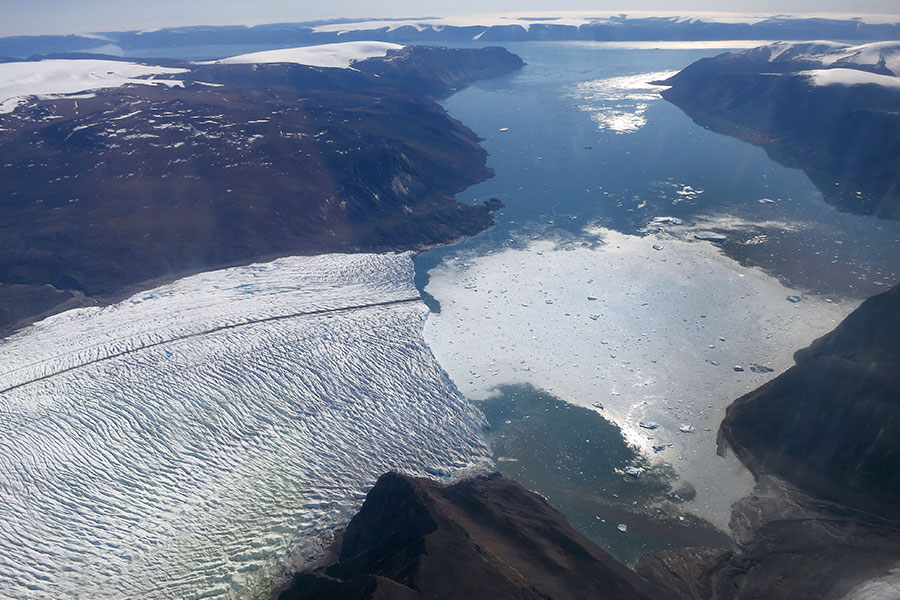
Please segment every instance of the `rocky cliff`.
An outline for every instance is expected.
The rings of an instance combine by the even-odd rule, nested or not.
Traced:
[[[640,600],[648,598],[649,588],[637,576],[575,530],[543,498],[498,475],[446,486],[430,481],[390,473],[382,476],[368,495],[361,510],[348,525],[334,563],[313,572],[298,575],[276,596],[281,600],[308,599],[411,599],[472,600],[480,598],[539,599],[543,598]]]
[[[868,299],[835,329],[795,355],[796,365],[760,388],[738,399],[728,409],[719,434],[755,474],[775,474],[813,496],[892,519],[900,519],[900,291],[900,286]]]
[[[788,167],[803,169],[828,201],[840,210],[895,219],[900,217],[900,77],[896,74],[900,43],[884,43],[851,47],[840,44],[818,42],[802,44],[776,44],[697,61],[663,83],[672,86],[662,92],[663,97],[677,106],[702,126],[762,146],[772,159]]]
[[[709,598],[824,599],[896,597],[898,579],[893,571],[900,559],[900,320],[900,286],[867,300],[835,329],[795,355],[796,365],[760,388],[736,400],[728,409],[719,434],[759,480],[753,494],[734,505],[731,523],[739,545],[735,551],[680,549],[645,558],[636,566],[639,573],[682,599],[702,600]],[[881,581],[894,595],[877,596],[872,592],[854,592],[870,581]]]

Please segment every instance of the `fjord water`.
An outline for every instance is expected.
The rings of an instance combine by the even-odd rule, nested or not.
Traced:
[[[835,211],[801,171],[776,164],[761,148],[704,129],[662,98],[650,81],[662,79],[698,59],[725,50],[700,49],[638,50],[590,43],[503,44],[528,63],[521,72],[475,84],[444,101],[447,111],[482,136],[495,177],[460,194],[461,199],[475,204],[496,196],[506,203],[493,229],[457,245],[422,253],[417,259],[417,283],[434,311],[426,324],[426,341],[462,392],[483,409],[492,427],[488,433],[498,470],[549,497],[577,527],[626,562],[645,552],[672,546],[724,543],[705,527],[685,528],[694,513],[727,532],[731,504],[751,490],[753,480],[734,458],[716,457],[715,434],[727,404],[790,366],[792,353],[828,331],[862,299],[895,283],[900,267],[898,223]],[[717,243],[693,238],[705,232],[725,236]]]
[[[528,63],[521,72],[476,83],[445,100],[447,111],[482,136],[497,176],[458,195],[462,201],[477,202],[496,196],[508,204],[494,229],[466,243],[463,247],[495,248],[513,233],[537,227],[575,233],[591,222],[626,233],[637,233],[655,216],[665,215],[753,233],[725,243],[725,252],[743,262],[761,266],[786,281],[806,288],[852,297],[862,297],[883,291],[900,273],[900,227],[894,222],[840,212],[829,206],[802,171],[784,167],[769,159],[762,148],[704,129],[671,104],[660,99],[654,87],[640,82],[663,78],[701,58],[727,51],[728,41],[719,49],[694,49],[644,50],[581,42],[564,43],[514,43],[502,44]],[[460,250],[459,246],[422,255],[419,272],[446,254]],[[754,235],[765,235],[764,243],[747,243]],[[682,194],[684,186],[703,192]]]

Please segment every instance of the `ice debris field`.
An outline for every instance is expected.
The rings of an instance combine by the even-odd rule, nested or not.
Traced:
[[[431,271],[426,290],[440,303],[441,311],[428,317],[424,335],[439,361],[466,396],[474,401],[491,397],[500,385],[529,384],[576,405],[596,410],[620,428],[628,441],[653,460],[671,464],[679,475],[697,489],[697,498],[684,506],[727,532],[731,504],[751,490],[754,480],[733,456],[723,458],[716,455],[716,432],[728,404],[793,364],[792,353],[833,328],[854,307],[852,302],[828,302],[823,297],[788,288],[760,270],[744,267],[722,254],[713,243],[697,239],[694,231],[672,224],[678,219],[660,219],[654,233],[633,236],[596,226],[586,229],[581,240],[536,239],[487,254],[453,256]],[[786,347],[786,338],[797,346]]]
[[[313,551],[318,535],[352,516],[377,476],[390,469],[443,478],[488,467],[490,455],[480,436],[484,418],[464,400],[433,357],[421,334],[427,311],[415,290],[410,256],[390,255],[330,255],[296,258],[200,274],[140,294],[110,307],[79,309],[56,315],[0,342],[0,591],[2,598],[163,598],[232,597],[258,590],[286,556],[301,557]]]
[[[570,91],[569,95],[578,103],[579,109],[588,113],[600,129],[607,129],[617,134],[632,133],[646,125],[647,121],[645,114],[650,102],[661,99],[660,93],[665,87],[650,82],[661,81],[675,75],[678,71],[661,71],[581,82]]]

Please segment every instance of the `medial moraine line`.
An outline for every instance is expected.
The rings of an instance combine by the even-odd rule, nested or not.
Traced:
[[[221,331],[270,322],[302,317],[338,313],[417,302],[421,302],[421,296],[350,306],[298,312],[284,315],[279,315],[237,323],[219,326],[208,330],[178,336],[162,341],[150,343],[137,348],[130,349],[61,369],[51,373],[1,389],[0,394],[1,395],[28,385],[42,381],[82,368],[109,360],[183,340],[210,335]]]

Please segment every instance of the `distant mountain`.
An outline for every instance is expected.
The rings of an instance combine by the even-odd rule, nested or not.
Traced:
[[[803,169],[827,200],[840,210],[895,219],[900,216],[900,42],[875,43],[857,46],[825,42],[773,44],[740,52],[732,52],[697,61],[663,83],[672,86],[661,94],[703,126],[762,146],[772,158],[785,166]]]
[[[0,38],[0,62],[25,58],[36,55],[45,55],[63,52],[74,52],[83,51],[104,45],[106,42],[95,37],[75,35],[45,35],[41,36],[17,36]]]
[[[350,19],[293,23],[276,23],[252,26],[197,26],[164,28],[144,31],[104,32],[96,36],[45,36],[0,38],[0,56],[25,57],[53,52],[76,51],[107,45],[129,52],[189,46],[254,45],[275,48],[361,40],[403,43],[425,43],[583,40],[587,41],[746,40],[786,40],[833,39],[866,41],[900,39],[900,19],[882,16],[861,16],[853,18],[839,15],[768,14],[608,11],[533,11],[525,13],[483,14],[449,17]]]
[[[351,68],[327,68],[290,63],[216,64],[177,63],[145,64],[93,59],[0,63],[0,194],[5,200],[0,207],[0,331],[30,322],[40,315],[74,305],[112,301],[145,282],[278,256],[340,251],[383,251],[427,248],[482,231],[493,223],[489,207],[458,204],[453,195],[493,175],[477,137],[433,100],[470,81],[519,69],[523,61],[502,49],[460,50],[385,46],[377,49],[377,56],[359,55]],[[323,45],[317,60],[347,49]]]
[[[532,599],[650,600],[649,588],[641,579],[571,527],[562,516],[541,497],[498,475],[445,486],[433,481],[390,473],[383,475],[369,493],[362,508],[345,529],[334,563],[309,573],[297,575],[278,596],[278,600],[369,599],[425,600]]]

